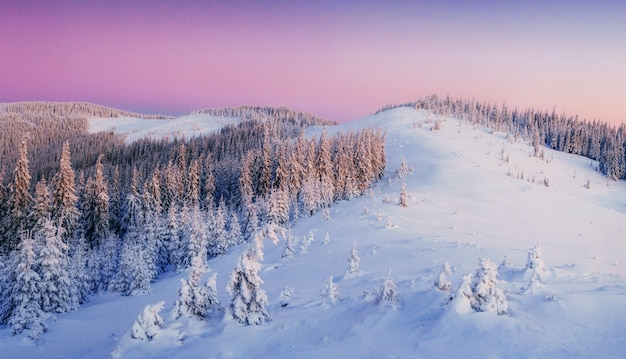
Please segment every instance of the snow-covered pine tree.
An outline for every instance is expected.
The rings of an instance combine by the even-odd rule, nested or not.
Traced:
[[[187,175],[186,187],[185,196],[187,205],[191,208],[195,208],[196,206],[200,207],[200,162],[198,159],[194,159],[190,164]]]
[[[69,247],[63,241],[63,227],[58,227],[50,220],[46,220],[43,224],[42,229],[36,235],[36,241],[44,243],[42,248],[36,261],[40,279],[39,288],[42,308],[45,312],[52,313],[64,313],[74,309],[78,306],[78,302],[73,300],[77,298],[74,296],[75,289],[70,281],[68,255]]]
[[[216,187],[215,178],[213,172],[213,161],[212,157],[210,153],[207,153],[204,159],[204,165],[202,168],[202,182],[201,199],[202,203],[201,208],[206,210],[212,208],[214,204],[214,194]]]
[[[78,200],[75,179],[75,174],[72,165],[70,155],[69,142],[66,141],[63,146],[60,164],[60,169],[55,177],[54,182],[55,188],[53,194],[53,203],[52,218],[54,222],[64,229],[63,239],[66,244],[70,244],[72,239],[75,237],[81,215],[77,206]]]
[[[116,278],[113,285],[113,289],[119,292],[123,295],[127,296],[144,294],[150,292],[150,283],[152,279],[145,257],[144,250],[139,243],[125,243],[122,247],[120,263]]]
[[[92,282],[88,272],[88,255],[86,242],[83,236],[80,236],[78,240],[76,248],[74,248],[72,257],[70,258],[69,271],[71,281],[73,289],[73,302],[77,302],[78,304],[82,304],[86,302],[89,295],[91,294]]]
[[[322,299],[322,304],[326,304],[327,302],[330,304],[334,304],[338,301],[338,297],[339,293],[336,283],[333,282],[333,276],[331,275],[326,282],[324,288],[320,292],[320,296]]]
[[[271,135],[270,130],[271,122],[266,120],[263,124],[263,134],[261,151],[258,156],[258,170],[257,193],[262,199],[268,194],[272,184],[272,151],[273,147],[270,138]]]
[[[376,304],[383,305],[389,305],[396,309],[401,306],[401,300],[397,286],[395,282],[391,277],[391,269],[389,269],[388,274],[385,280],[381,286],[377,288],[376,295]]]
[[[410,172],[409,166],[408,165],[405,159],[404,154],[401,158],[401,161],[400,168],[396,171],[398,178],[403,178],[409,174]]]
[[[406,184],[403,182],[401,187],[399,201],[399,205],[403,207],[409,207],[409,198],[408,194],[406,190]]]
[[[279,191],[286,191],[288,187],[289,175],[289,164],[291,160],[289,152],[290,150],[289,141],[280,145],[279,146],[276,151],[277,158],[276,159],[276,165],[273,188]]]
[[[7,212],[3,221],[4,234],[3,242],[0,247],[3,254],[8,254],[17,248],[22,232],[29,229],[28,222],[28,216],[31,210],[33,199],[29,191],[31,178],[28,165],[28,159],[27,140],[23,139],[20,146],[20,156],[14,172],[14,180],[10,187],[10,194],[5,206]]]
[[[334,178],[332,158],[332,144],[331,140],[327,139],[325,128],[320,137],[320,138],[317,150],[316,164],[315,168],[319,177],[319,202],[322,207],[326,207],[332,204],[334,197],[335,190],[334,185]]]
[[[335,192],[335,201],[346,199],[350,199],[348,191],[348,181],[351,171],[353,160],[351,151],[347,150],[347,144],[346,135],[339,135],[336,144],[337,147],[334,158]]]
[[[159,248],[164,229],[162,218],[162,213],[161,198],[158,169],[156,169],[150,179],[144,184],[144,191],[142,195],[142,201],[145,225],[143,231],[145,238],[145,254],[148,261],[148,269],[151,274],[152,280],[157,278],[162,266],[162,260],[159,256]]]
[[[85,186],[84,197],[82,204],[82,212],[83,216],[82,220],[83,234],[90,248],[98,248],[101,244],[109,235],[110,220],[108,186],[103,173],[103,165],[102,163],[103,155],[99,155],[97,159],[95,167],[96,171],[94,177],[88,179]]]
[[[125,213],[122,225],[124,234],[122,237],[126,242],[136,240],[134,239],[129,239],[126,237],[138,237],[145,222],[145,215],[143,208],[142,198],[139,192],[138,186],[139,174],[136,168],[133,168],[132,173],[130,188],[125,200]]]
[[[31,229],[34,233],[38,232],[43,226],[43,221],[51,219],[51,194],[44,178],[37,182],[35,192],[35,202],[31,211],[28,222]]]
[[[453,298],[452,297],[451,308],[458,314],[467,314],[473,312],[474,294],[472,288],[472,284],[473,274],[469,273],[462,277],[462,282]]]
[[[285,247],[282,252],[282,257],[285,258],[292,258],[295,254],[294,242],[294,238],[292,234],[290,228],[287,232],[285,242],[286,242]]]
[[[214,257],[222,255],[226,253],[229,247],[228,238],[228,233],[226,229],[226,205],[223,197],[221,197],[217,209],[213,210],[209,210],[209,218],[207,222],[208,227],[206,231],[207,233],[207,238],[208,252],[210,257]]]
[[[301,242],[300,251],[301,253],[305,253],[309,251],[308,250],[309,245],[313,243],[314,239],[314,234],[312,230],[310,230],[307,236],[303,237]]]
[[[247,240],[251,240],[256,232],[259,230],[259,220],[257,207],[255,203],[251,203],[245,206],[244,210],[245,218],[245,225],[244,236]]]
[[[280,227],[271,225],[267,225],[256,232],[246,251],[240,256],[236,268],[231,274],[227,288],[227,292],[232,295],[231,306],[233,313],[233,317],[243,324],[249,325],[254,324],[261,324],[270,319],[269,314],[265,307],[268,303],[266,292],[261,287],[263,281],[259,275],[263,258],[263,242],[268,239],[272,240],[276,244],[278,240],[278,234],[284,235],[284,230]]]
[[[147,305],[138,316],[131,329],[131,336],[133,339],[144,340],[151,340],[162,330],[166,328],[166,325],[159,313],[162,309],[165,303],[160,301],[159,303],[152,305]]]
[[[114,172],[113,179],[111,183],[109,201],[109,217],[110,227],[111,231],[117,235],[121,235],[122,221],[123,217],[122,204],[121,202],[122,198],[122,194],[120,174],[118,166],[115,166]]]
[[[480,261],[480,267],[475,274],[471,289],[473,294],[472,301],[472,307],[475,311],[486,312],[492,312],[500,315],[508,313],[508,304],[507,299],[502,290],[495,286],[500,282],[497,278],[498,274],[497,266],[489,258],[482,258]]]
[[[346,271],[346,277],[348,278],[356,276],[360,273],[360,257],[359,257],[356,243],[355,239],[350,255],[348,256],[347,263],[348,263]]]
[[[437,279],[435,282],[435,286],[438,290],[445,291],[449,291],[453,285],[448,281],[447,277],[451,275],[451,269],[449,264],[447,261],[442,265],[441,270]]]
[[[167,212],[167,215],[165,227],[165,232],[161,246],[159,249],[160,256],[167,258],[168,263],[176,270],[182,266],[184,255],[184,253],[180,236],[180,231],[176,206],[170,206]]]
[[[201,256],[197,256],[193,261],[188,281],[181,278],[181,286],[177,300],[172,311],[175,318],[183,316],[193,316],[200,319],[203,319],[223,313],[223,307],[221,306],[217,297],[216,282],[216,272],[208,279],[205,285],[200,284],[201,275],[207,271]]]
[[[31,338],[36,339],[45,331],[45,321],[47,317],[46,313],[41,309],[41,295],[39,287],[41,279],[35,270],[36,262],[36,256],[34,252],[34,240],[30,237],[22,236],[20,244],[18,246],[18,252],[13,262],[13,268],[15,281],[12,286],[11,291],[7,324],[11,327],[11,330],[14,335],[22,333],[25,329],[30,329],[32,332]]]
[[[187,242],[182,264],[179,268],[179,270],[183,270],[192,266],[194,258],[200,256],[206,263],[206,256],[208,249],[208,243],[207,232],[208,232],[203,215],[200,210],[197,208],[193,211],[191,227],[191,231]]]
[[[288,194],[284,191],[275,189],[272,189],[269,194],[268,198],[265,202],[266,206],[265,211],[265,222],[271,224],[275,224],[284,227],[286,226],[289,220],[289,198]]]
[[[245,208],[249,208],[252,204],[253,196],[253,184],[251,174],[253,163],[252,153],[250,150],[244,157],[242,161],[241,170],[239,180],[240,201],[241,205]]]
[[[94,279],[99,279],[96,281],[92,281],[92,288],[94,291],[101,290],[114,290],[112,287],[115,281],[119,267],[120,257],[120,241],[116,234],[110,233],[98,250],[92,250],[89,254],[89,260],[88,264],[89,272]]]
[[[229,225],[229,229],[227,235],[227,244],[228,248],[241,244],[245,241],[240,223],[239,218],[236,211],[231,211],[230,221]]]
[[[531,279],[541,280],[544,275],[545,277],[545,264],[543,260],[543,253],[540,242],[537,242],[533,248],[528,251],[528,258],[526,266],[526,271],[531,273]]]
[[[307,176],[304,181],[300,190],[300,196],[299,200],[302,212],[308,216],[312,216],[319,208],[319,183],[311,178]]]

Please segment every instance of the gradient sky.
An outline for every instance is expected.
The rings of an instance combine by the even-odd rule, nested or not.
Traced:
[[[0,0],[0,101],[50,100],[55,101],[88,101],[134,111],[180,115],[199,108],[245,104],[284,105],[341,121],[359,118],[387,104],[410,101],[434,93],[471,98],[515,106],[562,111],[589,119],[597,118],[616,124],[626,121],[626,3],[622,1],[394,1],[271,1],[55,0]]]

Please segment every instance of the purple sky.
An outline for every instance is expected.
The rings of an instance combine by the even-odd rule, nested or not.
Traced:
[[[626,2],[622,1],[364,1],[224,1],[32,0],[28,1],[0,0],[0,102],[31,100],[88,101],[135,111],[180,114],[206,107],[247,104],[284,105],[341,121],[359,118],[389,103],[411,101],[431,93],[447,94],[540,109],[555,109],[590,119],[595,117],[613,123],[626,122]]]

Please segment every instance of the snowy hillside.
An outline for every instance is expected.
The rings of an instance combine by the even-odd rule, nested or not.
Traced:
[[[301,220],[289,231],[296,240],[293,258],[282,257],[287,242],[265,243],[261,275],[269,302],[268,311],[273,320],[258,326],[243,326],[231,317],[229,294],[224,290],[245,246],[236,247],[228,254],[209,261],[210,270],[203,279],[217,272],[217,294],[227,313],[204,321],[169,316],[185,273],[163,275],[146,295],[122,297],[112,292],[94,296],[77,311],[59,315],[37,346],[24,335],[12,336],[9,329],[0,330],[0,352],[10,358],[146,358],[279,358],[342,357],[346,358],[519,357],[622,357],[626,348],[626,243],[623,239],[626,225],[626,183],[605,181],[589,159],[545,149],[543,158],[533,157],[530,144],[517,142],[498,132],[408,108],[398,108],[326,130],[330,133],[366,127],[383,128],[387,133],[387,170],[384,178],[373,187],[370,195],[333,205],[326,217],[323,212]],[[508,301],[506,314],[474,311],[458,292],[465,275],[478,271],[480,258],[490,258],[499,268],[497,287]],[[121,121],[109,119],[91,121],[91,131],[111,130],[129,134],[127,140],[171,130],[164,120]],[[161,314],[168,328],[158,330],[152,340],[131,339],[130,328],[145,306],[165,301]],[[400,297],[397,302],[379,301],[379,290],[387,278],[388,290],[394,282]],[[194,123],[186,130],[202,132],[205,119],[210,125],[215,118],[187,117],[173,121]],[[359,253],[359,272],[347,274],[348,260],[354,245]],[[539,243],[531,268],[526,268],[530,250]],[[407,194],[407,208],[398,204],[403,186]],[[321,295],[331,276],[336,288]],[[452,284],[449,290],[435,289],[435,282]],[[450,273],[439,278],[446,261],[450,266]],[[319,135],[322,128],[314,128],[308,135]],[[159,126],[148,128],[143,125],[154,122]]]
[[[204,135],[211,133],[218,130],[223,126],[240,122],[241,118],[233,118],[213,116],[202,114],[191,114],[172,119],[146,119],[131,117],[103,118],[94,118],[88,119],[89,129],[90,134],[105,131],[112,131],[117,135],[125,136],[126,142],[130,143],[144,137],[153,138],[166,138],[175,136],[187,138]]]

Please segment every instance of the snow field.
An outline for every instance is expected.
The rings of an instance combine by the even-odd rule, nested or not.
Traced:
[[[531,157],[532,148],[526,143],[509,141],[506,135],[407,108],[397,108],[328,130],[328,135],[351,128],[380,127],[387,131],[387,168],[385,178],[373,187],[370,195],[334,204],[326,221],[321,212],[301,220],[290,231],[296,238],[294,258],[282,258],[285,241],[264,244],[265,260],[260,274],[269,299],[268,311],[273,320],[260,326],[242,326],[227,312],[223,318],[174,320],[169,316],[184,274],[164,274],[146,295],[125,298],[111,293],[96,295],[78,311],[60,315],[36,347],[23,336],[11,336],[8,330],[0,331],[0,349],[14,357],[76,357],[155,358],[264,358],[346,357],[361,358],[499,357],[622,357],[626,346],[626,308],[625,304],[626,244],[624,238],[626,187],[623,182],[606,182],[588,159],[544,149],[545,159]],[[507,316],[484,312],[459,313],[450,301],[458,289],[464,275],[476,272],[481,257],[500,264],[508,254],[511,264],[499,267],[499,287],[507,296],[509,307]],[[160,314],[169,327],[150,341],[130,340],[130,327],[146,305],[162,301],[166,303]],[[209,261],[210,270],[201,281],[217,271],[217,290],[222,305],[228,306],[231,300],[225,289],[231,272],[245,247],[240,245],[227,254]],[[401,296],[400,308],[375,303],[375,289],[383,284],[389,270]],[[529,250],[540,241],[545,265],[541,280],[531,283],[529,272],[525,270]],[[451,265],[451,291],[437,291],[433,286],[446,260]],[[322,300],[320,293],[331,275],[338,291],[337,303]],[[346,277],[349,255],[356,240],[361,272]],[[402,157],[414,171],[401,179],[396,176]],[[299,251],[301,240],[312,232],[315,240],[305,253]],[[409,194],[409,208],[398,205],[402,182]],[[294,289],[289,299],[280,294],[288,287]],[[312,129],[310,135],[320,134],[322,129]],[[439,130],[430,130],[438,120]],[[181,341],[176,333],[187,333]],[[328,232],[329,243],[322,244]],[[524,171],[524,180],[516,175]]]
[[[134,118],[129,117],[107,118],[96,118],[88,119],[89,129],[89,133],[94,133],[108,131],[113,131],[114,134],[124,136],[127,143],[131,143],[142,138],[165,138],[180,137],[187,138],[209,134],[218,130],[224,126],[231,124],[236,124],[242,120],[239,118],[232,118],[218,117],[200,114],[184,115],[174,119],[162,120]]]

